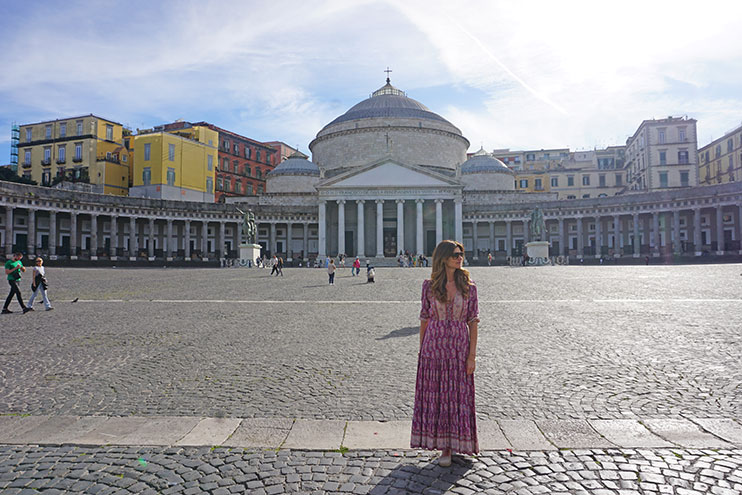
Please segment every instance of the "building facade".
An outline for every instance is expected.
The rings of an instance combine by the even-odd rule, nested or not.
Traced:
[[[699,150],[699,181],[701,185],[719,184],[738,181],[742,181],[742,125],[720,137]]]
[[[90,114],[89,115],[21,125],[18,147],[19,153],[19,174],[43,185],[51,185],[63,179],[90,183],[96,192],[123,196],[127,195],[129,178],[129,165],[121,162],[119,150],[122,146],[124,130],[122,124]]]

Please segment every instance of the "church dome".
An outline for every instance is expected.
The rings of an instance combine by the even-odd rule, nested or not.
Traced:
[[[461,171],[462,175],[480,173],[502,173],[511,175],[515,175],[513,171],[504,164],[503,162],[487,153],[482,147],[478,152],[473,155],[466,161],[462,164]]]
[[[385,159],[405,164],[429,167],[434,170],[454,172],[457,166],[465,161],[469,142],[456,127],[447,120],[393,86],[387,77],[386,84],[377,90],[368,98],[360,102],[322,128],[309,146],[313,162],[329,177]]]
[[[423,104],[409,97],[402,91],[392,86],[388,80],[386,85],[374,92],[370,98],[362,101],[351,108],[344,114],[338,117],[327,125],[326,128],[342,122],[360,119],[375,118],[403,118],[422,119],[438,121],[451,125],[446,119],[431,111]]]
[[[281,162],[281,163],[267,174],[268,176],[289,175],[306,175],[319,177],[320,174],[319,169],[316,164],[306,159],[299,156],[293,156]]]

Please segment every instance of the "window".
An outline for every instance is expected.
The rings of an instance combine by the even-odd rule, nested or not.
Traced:
[[[45,185],[49,185],[51,182],[51,176],[50,169],[43,169],[42,178],[42,184]]]
[[[52,128],[51,124],[49,124],[45,126],[45,139],[51,139],[52,135]]]
[[[526,155],[526,161],[534,161],[535,159],[535,154],[531,153],[527,154]]]
[[[682,151],[678,151],[678,163],[681,164],[688,164],[689,162],[689,158],[688,151],[686,150],[680,150]]]
[[[83,121],[81,120],[77,121],[76,122],[76,130],[77,136],[81,136],[83,132]]]
[[[252,149],[248,147],[245,147],[245,155],[247,159],[251,159],[252,151]]]
[[[59,133],[60,137],[66,137],[66,123],[60,123],[60,128]]]
[[[75,160],[80,161],[82,160],[82,143],[75,143]]]
[[[233,169],[234,173],[238,173],[238,168],[239,162],[236,160],[234,160],[232,166],[233,164]]]
[[[262,185],[258,185],[257,189],[257,193],[260,194],[264,193],[263,192],[263,187]]]
[[[261,152],[260,150],[256,150],[256,161],[258,161],[258,163],[261,159]]]
[[[684,128],[679,128],[678,131],[678,138],[680,142],[685,142],[686,140],[686,129]]]
[[[534,186],[536,190],[543,190],[542,180],[541,178],[537,178],[535,179],[534,180]]]
[[[207,167],[208,171],[212,171],[213,169],[213,156],[211,155],[207,155]]]
[[[568,176],[567,178],[568,184],[567,182],[567,186],[574,186],[574,176]]]
[[[705,153],[705,162],[708,163],[710,158],[709,156],[709,152],[708,149]]]
[[[26,142],[31,142],[32,140],[32,128],[30,127],[25,129],[26,138]]]
[[[715,158],[719,158],[721,155],[721,145],[716,145],[715,150]]]
[[[235,192],[241,194],[242,192],[242,183],[239,181],[238,180],[235,184]]]
[[[658,143],[661,144],[665,144],[665,129],[662,129],[658,130]]]
[[[121,160],[123,163],[127,163],[128,161],[128,159],[127,154],[123,153],[121,157]]]
[[[175,160],[175,144],[169,144],[168,147],[168,157],[169,161],[174,162]]]
[[[166,176],[167,180],[167,185],[172,186],[176,185],[175,184],[175,169],[171,167],[168,167]]]
[[[245,171],[245,175],[249,177],[250,175],[251,177],[251,167],[250,167],[246,165],[244,171]]]
[[[106,124],[106,138],[104,139],[111,141],[113,140],[113,125],[109,124]]]
[[[527,188],[528,186],[528,180],[526,179],[520,179],[519,183],[519,187],[522,188]]]
[[[143,185],[147,186],[151,184],[151,167],[144,167],[143,170],[142,175],[142,179]]]
[[[682,171],[680,172],[680,176],[681,186],[684,187],[688,187],[689,185],[689,172],[687,171]]]
[[[730,138],[727,142],[727,153],[731,153],[733,150],[733,139]]]
[[[49,164],[51,160],[51,146],[47,146],[43,148],[43,154],[44,158],[42,163],[45,164]]]
[[[236,155],[240,154],[239,153],[239,144],[237,143],[236,142],[233,146],[233,153]]]
[[[31,150],[27,150],[29,149],[25,150],[24,151],[24,160],[23,164],[26,165],[30,165],[31,163]]]
[[[551,180],[551,187],[558,187],[558,177],[552,177]]]
[[[247,194],[252,195],[253,193],[253,185],[251,184],[247,184]]]
[[[728,158],[728,170],[731,174],[734,168],[734,162],[733,155],[730,155]]]
[[[222,177],[217,177],[217,190],[222,190],[223,188],[223,182]]]
[[[663,188],[667,188],[668,186],[668,173],[666,172],[661,172],[659,173],[660,187]]]
[[[615,182],[616,186],[622,186],[622,174],[616,174],[615,177]]]
[[[207,177],[206,182],[206,192],[208,193],[212,193],[213,191],[213,181],[211,177]]]
[[[567,199],[576,199],[576,196],[574,195],[569,195],[568,194]]]
[[[599,177],[599,187],[606,187],[606,178],[605,174],[600,174]]]
[[[585,186],[589,186],[590,184],[590,176],[588,175],[583,175],[582,178],[582,185]]]
[[[585,199],[586,199],[590,198],[590,194],[583,194],[582,198]]]
[[[144,154],[144,159],[145,161],[149,161],[151,156],[151,143],[145,143],[143,148]]]
[[[227,158],[223,158],[222,166],[222,170],[226,172],[230,171],[229,170],[229,159]]]
[[[256,168],[256,178],[261,179],[262,177],[262,171],[258,168]]]
[[[660,151],[659,154],[659,161],[660,165],[666,165],[667,161],[666,158],[666,151]]]

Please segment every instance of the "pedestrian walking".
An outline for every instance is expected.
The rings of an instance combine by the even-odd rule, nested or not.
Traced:
[[[353,263],[353,270],[355,270],[355,271],[354,275],[357,276],[360,274],[360,265],[361,267],[360,259],[357,257],[356,257]]]
[[[336,268],[335,264],[333,259],[330,259],[329,264],[328,262],[327,270],[329,278],[329,285],[334,285],[334,280]]]
[[[277,277],[278,269],[278,259],[276,255],[273,255],[271,259],[271,265],[272,267],[270,275],[272,276],[275,273]]]
[[[282,257],[278,257],[277,260],[276,267],[277,265],[277,271],[276,276],[283,276],[282,267],[283,269],[284,263]]]
[[[375,270],[373,266],[369,265],[368,261],[366,266],[367,270],[367,283],[375,283]]]
[[[22,297],[18,284],[21,279],[21,272],[25,272],[25,268],[22,263],[23,254],[17,251],[10,260],[6,261],[5,266],[5,272],[10,289],[10,290],[2,310],[2,314],[10,314],[9,305],[15,295],[25,315],[29,310],[24,303]]]
[[[488,266],[491,266],[492,264],[492,258],[493,260],[492,253],[490,252],[488,252],[488,258],[487,256],[488,262]]]
[[[439,466],[450,466],[452,452],[472,454],[479,452],[476,424],[474,376],[479,322],[477,288],[470,279],[469,272],[462,268],[464,248],[461,243],[445,239],[434,249],[431,279],[423,281],[419,353],[411,435],[411,447],[442,451]]]
[[[45,274],[45,268],[43,265],[43,260],[40,256],[35,259],[35,265],[33,269],[31,289],[32,294],[28,301],[27,307],[29,311],[33,311],[33,304],[36,297],[41,293],[46,311],[53,310],[48,297],[48,283]]]

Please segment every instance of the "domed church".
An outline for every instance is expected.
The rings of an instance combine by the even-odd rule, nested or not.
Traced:
[[[401,252],[430,254],[441,239],[463,239],[463,210],[466,204],[489,204],[520,193],[514,192],[514,173],[501,162],[481,150],[467,160],[469,142],[455,125],[393,86],[388,78],[385,85],[322,128],[309,146],[312,153],[312,161],[296,156],[284,161],[267,175],[266,195],[255,199],[258,204],[253,207],[260,222],[266,222],[269,226],[258,239],[269,252],[302,253],[304,258],[315,253],[320,256],[343,254],[364,257],[395,257]],[[305,217],[316,217],[316,233],[311,228]],[[290,210],[295,214],[295,223],[283,218]],[[305,232],[297,232],[299,224],[306,224]],[[281,223],[285,230],[279,233],[275,224]]]

